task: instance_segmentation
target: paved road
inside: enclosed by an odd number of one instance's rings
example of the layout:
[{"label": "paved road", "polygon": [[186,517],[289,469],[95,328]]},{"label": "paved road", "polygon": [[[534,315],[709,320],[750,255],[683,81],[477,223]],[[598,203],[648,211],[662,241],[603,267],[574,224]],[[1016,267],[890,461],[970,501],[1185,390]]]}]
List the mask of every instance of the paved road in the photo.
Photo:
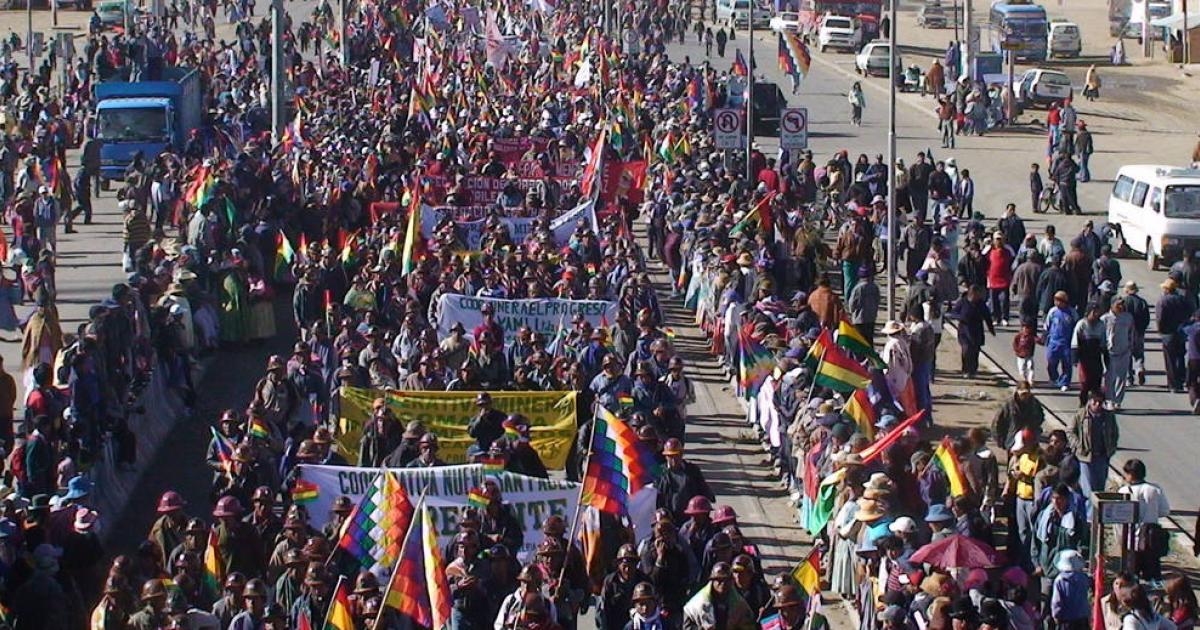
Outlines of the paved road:
[{"label": "paved road", "polygon": [[[1191,128],[1182,129],[1172,117],[1157,116],[1153,110],[1119,106],[1106,102],[1076,104],[1093,132],[1098,152],[1092,157],[1093,182],[1079,185],[1080,200],[1086,216],[1030,215],[1027,175],[1031,161],[1045,164],[1045,138],[1039,127],[1029,127],[981,137],[959,137],[956,150],[941,149],[931,99],[902,93],[897,108],[897,154],[910,164],[917,151],[931,149],[938,160],[953,156],[961,168],[970,169],[977,185],[976,209],[993,221],[1007,202],[1016,202],[1029,230],[1039,233],[1047,223],[1054,223],[1065,241],[1078,232],[1088,218],[1103,222],[1113,178],[1120,165],[1135,163],[1180,163],[1190,152],[1194,139]],[[1164,486],[1185,529],[1190,532],[1200,497],[1200,487],[1190,482],[1200,471],[1200,458],[1193,457],[1195,445],[1200,444],[1200,424],[1192,418],[1185,395],[1166,392],[1161,355],[1153,350],[1148,354],[1149,384],[1129,391],[1121,415],[1122,449],[1113,463],[1118,466],[1127,458],[1138,457],[1147,461],[1150,478]],[[797,96],[788,96],[789,104],[808,107],[810,118],[810,149],[822,157],[844,148],[854,155],[887,153],[887,88],[884,79],[862,79],[854,74],[852,55],[814,53],[813,65]],[[774,62],[775,40],[772,33],[756,36],[755,57],[760,61],[756,75],[779,84],[786,91],[789,84]],[[1143,286],[1143,295],[1153,304],[1165,271],[1150,272],[1141,260],[1122,260],[1122,276]],[[863,82],[867,105],[861,128],[850,125],[845,93],[855,79]],[[1039,389],[1039,396],[1055,415],[1068,419],[1076,409],[1076,394]],[[1016,363],[1011,351],[1011,328],[990,339],[986,350],[1010,371]],[[672,46],[672,55],[688,54],[696,64],[706,58],[691,36],[684,46]],[[732,46],[723,60],[712,56],[709,61],[720,70],[728,67],[733,59]],[[760,137],[758,141],[770,156],[778,146],[777,139]],[[1046,380],[1044,361],[1039,349],[1037,378]],[[1158,338],[1152,329],[1147,340],[1147,348],[1158,348]],[[743,32],[736,43],[744,48],[748,44]]]}]

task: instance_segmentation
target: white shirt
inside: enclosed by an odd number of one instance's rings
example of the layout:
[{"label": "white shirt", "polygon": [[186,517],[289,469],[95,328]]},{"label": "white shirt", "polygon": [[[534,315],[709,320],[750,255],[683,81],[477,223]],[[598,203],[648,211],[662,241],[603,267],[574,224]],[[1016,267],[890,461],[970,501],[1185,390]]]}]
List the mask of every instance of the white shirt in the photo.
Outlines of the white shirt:
[{"label": "white shirt", "polygon": [[1132,485],[1125,485],[1118,489],[1120,493],[1129,495],[1130,499],[1137,501],[1139,505],[1138,513],[1141,522],[1150,524],[1157,523],[1160,518],[1168,516],[1170,512],[1169,502],[1163,490],[1155,484],[1147,482],[1142,482]]}]

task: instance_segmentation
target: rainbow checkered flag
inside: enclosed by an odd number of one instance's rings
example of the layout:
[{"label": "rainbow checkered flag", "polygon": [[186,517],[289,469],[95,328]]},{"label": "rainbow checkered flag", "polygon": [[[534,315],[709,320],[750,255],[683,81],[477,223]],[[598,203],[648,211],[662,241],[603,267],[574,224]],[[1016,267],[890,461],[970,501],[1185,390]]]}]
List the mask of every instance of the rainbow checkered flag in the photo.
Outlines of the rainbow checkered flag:
[{"label": "rainbow checkered flag", "polygon": [[400,555],[401,546],[412,519],[414,508],[406,491],[391,471],[386,470],[377,476],[370,490],[364,495],[347,520],[338,543],[338,548],[355,558],[363,568],[374,572],[378,569],[391,570]]},{"label": "rainbow checkered flag", "polygon": [[659,465],[652,450],[639,438],[631,427],[605,408],[597,405],[592,434],[591,446],[581,492],[581,503],[609,513],[621,515],[627,514],[629,497],[654,481],[658,475]]}]

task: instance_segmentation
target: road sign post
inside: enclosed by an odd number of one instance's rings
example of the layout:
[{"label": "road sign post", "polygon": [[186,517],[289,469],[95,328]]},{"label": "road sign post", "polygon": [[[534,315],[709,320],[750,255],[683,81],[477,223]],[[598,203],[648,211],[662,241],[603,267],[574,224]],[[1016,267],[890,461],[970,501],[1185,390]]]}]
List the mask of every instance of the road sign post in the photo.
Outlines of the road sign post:
[{"label": "road sign post", "polygon": [[714,144],[717,149],[741,149],[744,141],[744,110],[737,108],[720,108],[715,110],[713,116]]},{"label": "road sign post", "polygon": [[787,150],[802,150],[808,148],[808,123],[807,108],[786,108],[782,110],[780,120],[780,148]]}]

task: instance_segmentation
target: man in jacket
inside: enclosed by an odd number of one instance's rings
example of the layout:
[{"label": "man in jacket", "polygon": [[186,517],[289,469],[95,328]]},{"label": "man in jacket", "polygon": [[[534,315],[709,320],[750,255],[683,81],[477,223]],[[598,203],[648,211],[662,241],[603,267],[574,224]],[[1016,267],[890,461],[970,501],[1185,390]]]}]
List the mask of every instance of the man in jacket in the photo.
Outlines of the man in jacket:
[{"label": "man in jacket", "polygon": [[905,260],[906,278],[912,279],[923,264],[931,246],[933,234],[932,229],[926,224],[923,215],[914,213],[912,222],[905,227],[902,235],[903,253]]},{"label": "man in jacket", "polygon": [[808,298],[808,305],[824,327],[834,329],[840,319],[842,312],[841,300],[831,288],[828,278],[822,277],[818,282],[817,287]]},{"label": "man in jacket", "polygon": [[869,268],[863,267],[858,270],[859,280],[850,293],[847,305],[852,325],[869,341],[873,341],[874,327],[881,300],[881,292]]},{"label": "man in jacket", "polygon": [[1072,449],[1080,463],[1081,472],[1080,485],[1085,497],[1094,491],[1104,491],[1107,476],[1109,460],[1117,448],[1119,440],[1119,430],[1114,413],[1106,407],[1104,392],[1094,389],[1089,395],[1087,404],[1077,412],[1072,421],[1070,431]]},{"label": "man in jacket", "polygon": [[1147,301],[1138,295],[1139,287],[1134,281],[1128,281],[1124,287],[1124,297],[1125,309],[1134,319],[1134,340],[1132,354],[1132,371],[1129,381],[1132,386],[1135,380],[1140,385],[1145,385],[1145,336],[1150,320],[1150,311]]},{"label": "man in jacket", "polygon": [[992,433],[999,446],[1007,450],[1012,446],[1015,435],[1025,429],[1029,429],[1035,437],[1039,435],[1044,421],[1044,410],[1040,403],[1034,397],[1029,384],[1022,381],[1017,384],[1014,394],[997,412],[992,422]]},{"label": "man in jacket", "polygon": [[1068,294],[1061,290],[1054,294],[1054,305],[1046,315],[1043,328],[1044,341],[1047,349],[1046,353],[1047,367],[1050,380],[1064,392],[1068,391],[1071,377],[1071,370],[1074,363],[1072,355],[1072,336],[1077,320],[1076,312],[1068,305]]},{"label": "man in jacket", "polygon": [[1079,161],[1079,172],[1077,177],[1079,182],[1086,182],[1090,181],[1090,172],[1089,165],[1090,157],[1094,150],[1092,135],[1088,130],[1085,122],[1080,120],[1075,124],[1078,130],[1074,139],[1074,152]]},{"label": "man in jacket", "polygon": [[683,443],[678,438],[669,438],[664,444],[663,454],[667,462],[654,486],[658,489],[658,507],[669,510],[675,522],[683,522],[687,517],[685,511],[692,497],[702,496],[711,501],[716,498],[698,466],[683,459]]},{"label": "man in jacket", "polygon": [[[1052,490],[1050,503],[1038,514],[1035,523],[1031,557],[1034,563],[1034,574],[1041,578],[1042,594],[1048,596],[1053,580],[1058,574],[1056,562],[1060,552],[1069,549],[1082,551],[1088,543],[1088,524],[1083,514],[1071,509],[1071,489],[1064,483],[1060,483]],[[1044,601],[1049,601],[1048,597]]]},{"label": "man in jacket", "polygon": [[1185,379],[1185,338],[1180,329],[1191,319],[1192,307],[1187,297],[1180,294],[1175,281],[1168,279],[1161,284],[1162,294],[1155,308],[1157,329],[1161,335],[1166,371],[1167,385],[1170,390],[1176,393],[1182,393]]},{"label": "man in jacket", "polygon": [[708,583],[684,606],[683,630],[751,630],[756,629],[755,616],[746,602],[733,586],[732,571],[728,562],[718,562],[711,570]]}]

